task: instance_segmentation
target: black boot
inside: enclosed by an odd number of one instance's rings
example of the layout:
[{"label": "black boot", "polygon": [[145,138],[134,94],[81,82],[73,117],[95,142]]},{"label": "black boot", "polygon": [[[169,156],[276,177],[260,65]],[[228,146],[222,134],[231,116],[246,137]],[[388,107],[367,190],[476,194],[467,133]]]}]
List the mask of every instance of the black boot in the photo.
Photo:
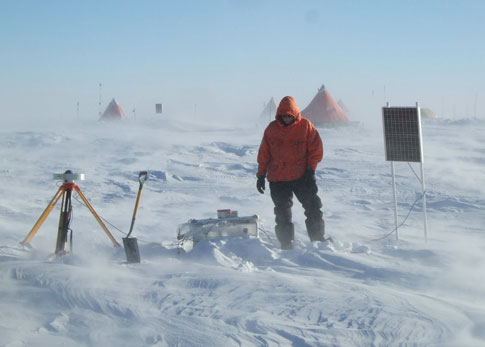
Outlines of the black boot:
[{"label": "black boot", "polygon": [[311,241],[313,242],[316,241],[321,241],[321,242],[325,241],[325,236],[324,238],[325,230],[325,224],[323,219],[322,219],[310,222],[307,220],[306,222],[307,232]]},{"label": "black boot", "polygon": [[290,224],[276,225],[275,228],[275,232],[278,239],[281,245],[281,249],[286,250],[293,249],[294,231],[294,227],[293,223],[288,223]]}]

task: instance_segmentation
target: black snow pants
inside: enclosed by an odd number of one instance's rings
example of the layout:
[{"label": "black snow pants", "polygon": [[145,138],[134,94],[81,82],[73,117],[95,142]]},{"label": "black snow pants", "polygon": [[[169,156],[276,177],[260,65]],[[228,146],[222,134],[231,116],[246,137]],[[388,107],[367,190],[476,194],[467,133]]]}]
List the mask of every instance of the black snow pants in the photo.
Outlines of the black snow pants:
[{"label": "black snow pants", "polygon": [[322,210],[322,203],[318,195],[318,186],[314,180],[305,179],[305,176],[297,180],[280,182],[270,182],[270,186],[271,196],[275,206],[274,210],[276,223],[275,232],[282,248],[290,248],[294,238],[294,227],[292,221],[293,194],[295,195],[304,208],[306,219],[305,221],[307,232],[311,241],[323,241],[325,229]]}]

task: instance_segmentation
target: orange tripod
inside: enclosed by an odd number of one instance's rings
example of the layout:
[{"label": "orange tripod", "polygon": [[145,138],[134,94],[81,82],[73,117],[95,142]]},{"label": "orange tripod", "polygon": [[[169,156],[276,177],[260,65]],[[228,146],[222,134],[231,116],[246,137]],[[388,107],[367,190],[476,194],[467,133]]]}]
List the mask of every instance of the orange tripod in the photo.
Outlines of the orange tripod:
[{"label": "orange tripod", "polygon": [[112,242],[115,247],[120,247],[120,245],[115,239],[87,199],[76,183],[74,183],[71,177],[77,174],[73,174],[68,170],[62,177],[66,176],[67,177],[56,193],[27,236],[20,244],[27,245],[33,238],[57,203],[62,198],[62,205],[60,215],[58,232],[55,253],[58,256],[62,256],[66,254],[65,246],[68,240],[68,235],[72,212],[71,198],[73,190],[75,190],[81,198],[86,206],[90,211]]}]

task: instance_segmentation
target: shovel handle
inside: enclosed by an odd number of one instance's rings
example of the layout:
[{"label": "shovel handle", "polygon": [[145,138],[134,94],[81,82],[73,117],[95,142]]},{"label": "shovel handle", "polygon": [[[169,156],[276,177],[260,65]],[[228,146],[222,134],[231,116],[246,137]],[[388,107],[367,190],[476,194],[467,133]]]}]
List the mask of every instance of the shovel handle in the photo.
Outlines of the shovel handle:
[{"label": "shovel handle", "polygon": [[129,233],[127,234],[127,238],[130,236],[133,230],[134,225],[138,208],[141,194],[143,185],[144,183],[148,178],[148,173],[147,171],[143,171],[139,173],[138,179],[139,183],[140,183],[136,201],[134,210],[131,224]]},{"label": "shovel handle", "polygon": [[139,173],[138,180],[140,184],[140,189],[141,187],[148,178],[148,172],[146,171],[142,171]]}]

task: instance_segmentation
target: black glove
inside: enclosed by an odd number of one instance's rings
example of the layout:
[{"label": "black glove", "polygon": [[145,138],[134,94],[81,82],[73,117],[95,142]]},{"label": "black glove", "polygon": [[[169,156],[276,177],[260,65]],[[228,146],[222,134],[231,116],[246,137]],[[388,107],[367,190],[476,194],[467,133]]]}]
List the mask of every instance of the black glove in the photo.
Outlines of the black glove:
[{"label": "black glove", "polygon": [[316,170],[308,169],[307,169],[304,175],[304,181],[310,184],[316,182],[315,171]]},{"label": "black glove", "polygon": [[264,175],[262,176],[258,176],[257,182],[256,186],[259,193],[264,194],[265,186],[265,177]]}]

